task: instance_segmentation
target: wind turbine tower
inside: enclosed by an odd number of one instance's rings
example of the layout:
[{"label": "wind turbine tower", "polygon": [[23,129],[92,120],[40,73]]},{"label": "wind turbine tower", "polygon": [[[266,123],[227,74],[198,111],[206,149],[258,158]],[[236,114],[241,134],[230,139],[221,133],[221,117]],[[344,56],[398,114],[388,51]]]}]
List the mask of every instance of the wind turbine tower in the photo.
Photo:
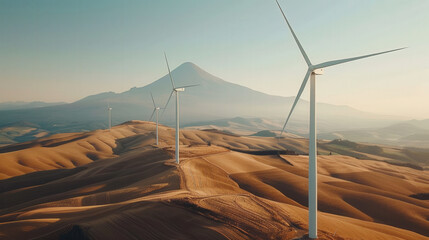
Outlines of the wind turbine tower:
[{"label": "wind turbine tower", "polygon": [[108,112],[108,120],[109,130],[111,130],[111,126],[112,122],[111,117],[111,113],[112,109],[108,103],[108,110],[107,108]]},{"label": "wind turbine tower", "polygon": [[314,239],[317,238],[317,150],[316,117],[316,75],[323,75],[324,68],[340,64],[365,58],[400,50],[405,48],[400,48],[387,51],[370,54],[351,58],[329,61],[322,63],[313,65],[310,60],[299,41],[290,24],[286,17],[286,16],[277,0],[276,2],[301,53],[308,67],[306,74],[286,120],[280,135],[281,136],[303,91],[309,78],[310,78],[310,109],[309,144],[309,199],[309,237]]},{"label": "wind turbine tower", "polygon": [[173,80],[169,66],[166,54],[164,53],[165,58],[167,67],[168,68],[169,76],[172,86],[172,90],[169,97],[167,102],[163,110],[163,114],[174,92],[176,96],[176,124],[175,145],[175,155],[176,163],[179,164],[179,141],[180,143],[179,134],[180,136],[179,127],[179,99],[179,93],[185,91],[185,88],[194,87],[200,85],[198,84],[190,85],[186,86],[176,87]]},{"label": "wind turbine tower", "polygon": [[162,108],[157,107],[152,94],[151,92],[151,96],[154,107],[154,109],[150,118],[149,121],[151,121],[155,113],[156,115],[156,145],[160,144],[159,143],[158,127],[159,117],[159,110]]}]

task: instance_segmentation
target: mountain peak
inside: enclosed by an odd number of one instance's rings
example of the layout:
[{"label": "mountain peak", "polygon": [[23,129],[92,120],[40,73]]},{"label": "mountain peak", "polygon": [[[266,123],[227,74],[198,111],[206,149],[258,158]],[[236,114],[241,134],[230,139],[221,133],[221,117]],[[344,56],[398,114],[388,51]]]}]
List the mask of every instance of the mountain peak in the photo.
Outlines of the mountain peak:
[{"label": "mountain peak", "polygon": [[212,75],[210,74],[197,65],[191,62],[185,62],[183,63],[173,70],[173,72],[177,72],[177,71],[181,72],[196,73],[199,75],[203,74],[207,74]]},{"label": "mountain peak", "polygon": [[194,68],[201,69],[201,68],[192,62],[185,62],[181,64],[181,66],[180,64],[178,68],[183,67],[190,68]]},{"label": "mountain peak", "polygon": [[[223,82],[225,81],[209,73],[194,63],[192,62],[184,62],[177,67],[172,70],[172,76],[175,82],[176,82],[179,86],[181,81],[183,84],[196,84],[204,82]],[[168,74],[164,77],[168,78]]]}]

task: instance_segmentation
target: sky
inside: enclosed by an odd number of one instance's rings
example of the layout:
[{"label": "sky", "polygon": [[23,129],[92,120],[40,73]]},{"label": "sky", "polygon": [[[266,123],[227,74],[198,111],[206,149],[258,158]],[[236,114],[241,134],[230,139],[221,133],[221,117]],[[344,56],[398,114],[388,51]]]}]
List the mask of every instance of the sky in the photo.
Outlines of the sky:
[{"label": "sky", "polygon": [[[220,0],[212,1],[190,0],[149,1],[135,0],[96,0],[92,1],[76,0],[60,1],[52,0],[25,1],[21,0],[0,0],[0,102],[11,101],[22,101],[73,102],[89,95],[110,91],[123,92],[135,86],[142,87],[167,74],[162,52],[166,51],[173,69],[184,62],[193,62],[208,72],[227,81],[243,85],[268,94],[283,96],[295,96],[306,72],[306,65],[286,25],[274,0]],[[350,106],[367,112],[421,119],[429,117],[429,0],[322,0],[305,0],[301,1],[279,0],[312,63],[357,56],[402,47],[409,47],[401,51],[332,67],[325,69],[325,74],[317,78],[317,101],[327,103]],[[303,99],[308,99],[308,89],[303,93]]]}]

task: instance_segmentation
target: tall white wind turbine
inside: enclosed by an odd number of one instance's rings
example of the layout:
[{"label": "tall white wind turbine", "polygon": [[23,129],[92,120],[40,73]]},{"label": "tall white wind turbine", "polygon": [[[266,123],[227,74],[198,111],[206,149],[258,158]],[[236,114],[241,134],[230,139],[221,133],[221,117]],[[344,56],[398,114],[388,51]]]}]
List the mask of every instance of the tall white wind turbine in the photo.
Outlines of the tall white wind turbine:
[{"label": "tall white wind turbine", "polygon": [[310,113],[309,146],[309,238],[317,238],[317,150],[316,127],[316,103],[315,99],[316,95],[315,84],[316,75],[323,75],[323,68],[361,59],[387,53],[404,49],[405,48],[400,48],[387,51],[370,54],[362,56],[344,59],[329,61],[314,65],[311,62],[299,41],[277,0],[276,2],[300,51],[308,67],[306,74],[286,120],[281,133],[282,134],[301,95],[305,87],[309,77],[310,77]]},{"label": "tall white wind turbine", "polygon": [[110,107],[109,103],[108,105],[108,109],[107,107],[108,113],[108,121],[109,131],[111,128],[112,123],[111,116],[112,107]]},{"label": "tall white wind turbine", "polygon": [[159,115],[159,111],[161,108],[157,106],[154,100],[152,93],[151,92],[151,97],[154,107],[154,109],[150,118],[149,120],[150,122],[155,114],[156,114],[156,145],[158,145],[159,141],[158,129]]},{"label": "tall white wind turbine", "polygon": [[175,146],[175,155],[176,163],[179,164],[179,114],[179,92],[184,92],[185,88],[192,87],[200,85],[199,84],[176,87],[173,80],[169,66],[166,54],[164,53],[165,58],[169,74],[169,76],[172,86],[172,90],[163,111],[164,112],[174,92],[176,96],[176,125]]}]

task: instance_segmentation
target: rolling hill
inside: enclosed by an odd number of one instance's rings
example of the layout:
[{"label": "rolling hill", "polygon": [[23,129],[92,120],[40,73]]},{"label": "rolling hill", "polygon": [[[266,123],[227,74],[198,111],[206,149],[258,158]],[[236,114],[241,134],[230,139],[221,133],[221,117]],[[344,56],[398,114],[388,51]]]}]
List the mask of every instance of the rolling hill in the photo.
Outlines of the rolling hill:
[{"label": "rolling hill", "polygon": [[[131,121],[106,130],[79,133],[61,134],[0,148],[0,207],[0,239],[7,239],[255,239],[304,239],[307,231],[307,181],[308,156],[295,154],[307,149],[307,139],[240,136],[224,134],[217,131],[181,130],[181,165],[174,164],[174,130],[165,126],[160,127],[160,146],[154,146],[154,124],[149,122]],[[359,159],[339,154],[328,155],[323,147],[319,161],[319,239],[429,239],[429,204],[425,197],[429,191],[429,172],[367,159]],[[349,143],[331,143],[355,148],[359,146]],[[270,150],[291,150],[288,154]],[[359,148],[365,151],[374,151],[370,149]]]}]

